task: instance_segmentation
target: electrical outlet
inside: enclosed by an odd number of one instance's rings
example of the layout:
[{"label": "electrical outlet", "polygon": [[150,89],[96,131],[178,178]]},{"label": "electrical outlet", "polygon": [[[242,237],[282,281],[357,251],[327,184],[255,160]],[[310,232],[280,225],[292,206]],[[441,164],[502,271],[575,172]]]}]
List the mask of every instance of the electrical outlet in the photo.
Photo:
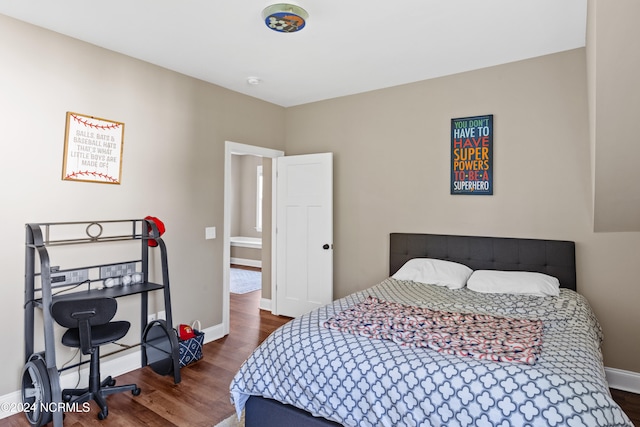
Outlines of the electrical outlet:
[{"label": "electrical outlet", "polygon": [[148,315],[147,323],[151,323],[153,321],[157,319],[157,317],[155,313],[151,314]]},{"label": "electrical outlet", "polygon": [[89,276],[88,270],[84,269],[72,270],[60,273],[58,267],[55,273],[52,266],[51,279],[51,284],[56,285],[65,285],[81,283],[88,280]]},{"label": "electrical outlet", "polygon": [[166,320],[166,313],[163,309],[163,311],[159,311],[157,314],[157,318],[162,320]]}]

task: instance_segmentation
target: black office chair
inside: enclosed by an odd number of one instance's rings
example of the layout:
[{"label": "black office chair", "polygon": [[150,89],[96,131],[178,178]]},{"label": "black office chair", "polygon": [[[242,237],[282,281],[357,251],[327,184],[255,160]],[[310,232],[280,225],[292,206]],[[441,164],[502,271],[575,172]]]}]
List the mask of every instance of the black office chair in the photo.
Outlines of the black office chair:
[{"label": "black office chair", "polygon": [[109,413],[105,397],[118,392],[131,391],[134,396],[140,395],[140,390],[135,384],[115,386],[115,380],[109,376],[100,382],[99,350],[100,346],[120,339],[126,335],[130,327],[130,323],[126,321],[111,321],[117,310],[117,303],[114,298],[101,298],[58,300],[51,305],[51,313],[56,322],[69,329],[63,334],[62,343],[66,346],[81,349],[83,355],[91,354],[90,365],[89,384],[87,388],[77,389],[66,389],[61,392],[64,402],[80,403],[95,399],[101,410],[98,415],[99,420],[105,419]]}]

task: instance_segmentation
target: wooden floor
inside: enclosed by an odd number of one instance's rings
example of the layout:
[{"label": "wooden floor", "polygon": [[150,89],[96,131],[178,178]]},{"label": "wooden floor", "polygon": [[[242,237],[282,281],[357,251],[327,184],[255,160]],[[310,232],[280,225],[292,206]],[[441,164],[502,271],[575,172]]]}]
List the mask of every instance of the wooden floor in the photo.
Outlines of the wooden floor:
[{"label": "wooden floor", "polygon": [[640,394],[631,393],[613,389],[611,389],[611,393],[615,401],[620,405],[623,410],[631,420],[635,426],[640,427]]},{"label": "wooden floor", "polygon": [[[109,416],[102,421],[97,419],[98,409],[94,402],[90,413],[66,413],[64,426],[99,426],[103,427],[118,426],[156,426],[160,427],[181,426],[213,426],[234,413],[234,408],[230,403],[229,386],[233,377],[245,359],[273,330],[291,319],[277,316],[259,309],[260,291],[243,294],[230,294],[230,334],[224,338],[205,344],[202,359],[194,364],[181,369],[182,381],[177,385],[173,383],[173,378],[168,376],[158,376],[148,366],[117,377],[117,384],[136,383],[142,390],[141,394],[135,398],[130,392],[108,396]],[[0,427],[11,426],[30,426],[24,414],[18,414],[1,420]]]},{"label": "wooden floor", "polygon": [[[204,345],[204,359],[181,370],[182,383],[174,385],[171,377],[160,377],[147,367],[117,377],[120,384],[137,383],[142,389],[141,396],[134,397],[129,392],[108,397],[109,415],[103,422],[97,419],[97,406],[93,404],[91,413],[68,413],[65,418],[64,427],[75,426],[128,426],[212,426],[233,414],[234,410],[229,400],[229,385],[234,374],[251,351],[275,329],[289,320],[258,309],[260,292],[252,292],[244,295],[231,294],[230,334],[226,337]],[[622,407],[636,426],[640,427],[640,395],[612,390],[613,397]],[[0,427],[11,426],[30,426],[24,415],[18,414],[0,421]]]}]

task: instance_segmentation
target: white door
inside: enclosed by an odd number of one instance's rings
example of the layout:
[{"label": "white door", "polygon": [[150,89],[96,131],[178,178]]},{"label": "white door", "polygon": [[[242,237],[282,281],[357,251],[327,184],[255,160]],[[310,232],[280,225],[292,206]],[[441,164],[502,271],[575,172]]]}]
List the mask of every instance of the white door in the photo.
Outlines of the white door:
[{"label": "white door", "polygon": [[276,159],[276,267],[275,302],[274,313],[287,316],[296,317],[333,301],[333,250],[332,191],[333,187],[332,172],[332,153],[305,155],[280,157]]}]

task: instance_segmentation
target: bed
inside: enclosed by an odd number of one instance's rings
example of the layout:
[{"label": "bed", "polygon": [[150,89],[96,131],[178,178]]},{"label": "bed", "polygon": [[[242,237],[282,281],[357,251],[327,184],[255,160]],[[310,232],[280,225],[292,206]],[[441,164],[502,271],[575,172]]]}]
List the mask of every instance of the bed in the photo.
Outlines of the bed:
[{"label": "bed", "polygon": [[[611,398],[605,376],[600,347],[602,339],[601,329],[585,298],[576,292],[575,244],[569,241],[424,234],[392,233],[390,237],[389,277],[371,288],[350,295],[293,320],[272,333],[247,359],[230,384],[231,399],[239,415],[245,411],[245,427],[298,426],[507,426],[530,425],[570,426],[633,426],[627,416]],[[430,339],[438,333],[423,331],[425,319],[448,319],[452,316],[490,322],[483,328],[499,331],[496,321],[520,328],[528,335],[514,335],[513,329],[504,332],[508,338],[476,340],[464,347],[446,347],[459,341],[448,334],[444,344]],[[465,278],[455,278],[455,286],[416,281],[414,264],[439,272],[451,267],[455,275],[467,268],[471,273]],[[528,288],[520,294],[521,276],[528,287],[530,276],[537,280],[543,278],[542,295],[530,295]],[[390,314],[395,319],[401,318],[402,325],[370,319]],[[492,288],[507,276],[510,291]],[[497,341],[504,347],[508,342],[511,352],[499,353]],[[547,284],[552,278],[557,287],[548,291]],[[522,358],[524,341],[528,358]]]}]

